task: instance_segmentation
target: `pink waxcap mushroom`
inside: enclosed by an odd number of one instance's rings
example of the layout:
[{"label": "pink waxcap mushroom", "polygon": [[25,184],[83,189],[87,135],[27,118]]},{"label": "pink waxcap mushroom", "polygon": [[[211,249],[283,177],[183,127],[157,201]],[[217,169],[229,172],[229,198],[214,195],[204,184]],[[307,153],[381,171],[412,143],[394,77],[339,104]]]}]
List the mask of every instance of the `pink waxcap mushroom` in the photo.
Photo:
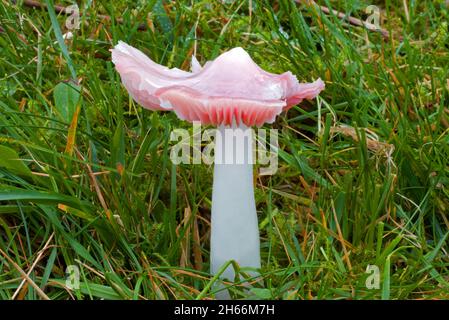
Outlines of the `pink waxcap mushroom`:
[{"label": "pink waxcap mushroom", "polygon": [[222,54],[214,60],[207,62],[202,68],[194,56],[192,59],[192,72],[188,72],[175,68],[170,69],[154,62],[140,51],[120,41],[112,50],[112,60],[121,76],[124,85],[134,100],[146,108],[153,110],[173,110],[181,119],[191,121],[199,121],[203,124],[220,125],[232,125],[234,119],[237,125],[244,124],[248,126],[260,126],[266,123],[272,123],[278,114],[305,99],[314,99],[326,86],[320,78],[312,83],[299,83],[296,77],[289,71],[279,75],[267,72],[262,69],[254,62],[246,51],[240,47],[232,49]]}]

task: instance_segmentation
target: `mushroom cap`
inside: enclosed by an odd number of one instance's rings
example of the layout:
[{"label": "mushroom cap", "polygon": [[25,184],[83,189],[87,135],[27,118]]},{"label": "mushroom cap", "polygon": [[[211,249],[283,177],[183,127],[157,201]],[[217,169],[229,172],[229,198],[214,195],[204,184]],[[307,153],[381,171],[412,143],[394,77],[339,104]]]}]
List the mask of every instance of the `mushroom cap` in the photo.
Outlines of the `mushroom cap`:
[{"label": "mushroom cap", "polygon": [[266,123],[272,123],[278,114],[305,99],[314,99],[324,88],[324,82],[320,79],[310,83],[299,83],[296,77],[289,71],[279,75],[267,72],[262,69],[254,62],[246,51],[239,47],[229,50],[201,67],[196,58],[192,57],[192,73],[175,68],[170,69],[164,66],[157,64],[140,51],[121,41],[111,50],[113,63],[121,76],[122,82],[134,100],[147,109],[158,110],[174,111],[181,120],[199,121],[203,124],[220,125],[232,125],[234,119],[237,124],[243,123],[247,126],[260,126]]}]

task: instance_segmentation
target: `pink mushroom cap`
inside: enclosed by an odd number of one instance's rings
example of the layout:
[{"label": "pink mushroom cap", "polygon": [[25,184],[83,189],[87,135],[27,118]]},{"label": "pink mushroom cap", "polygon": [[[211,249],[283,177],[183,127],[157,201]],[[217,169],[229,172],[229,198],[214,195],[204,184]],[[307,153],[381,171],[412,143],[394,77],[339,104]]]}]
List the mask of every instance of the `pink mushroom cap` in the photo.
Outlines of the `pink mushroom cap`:
[{"label": "pink mushroom cap", "polygon": [[134,100],[147,109],[158,110],[174,111],[181,120],[198,121],[205,125],[232,125],[234,119],[238,126],[242,122],[247,126],[260,126],[266,123],[273,123],[277,115],[305,99],[313,99],[324,89],[325,85],[321,78],[311,83],[299,83],[296,77],[289,71],[278,75],[264,71],[254,62],[246,51],[239,47],[229,50],[201,67],[196,59],[192,56],[192,73],[175,68],[170,69],[154,62],[139,50],[120,41],[112,50],[112,59],[124,85]]}]

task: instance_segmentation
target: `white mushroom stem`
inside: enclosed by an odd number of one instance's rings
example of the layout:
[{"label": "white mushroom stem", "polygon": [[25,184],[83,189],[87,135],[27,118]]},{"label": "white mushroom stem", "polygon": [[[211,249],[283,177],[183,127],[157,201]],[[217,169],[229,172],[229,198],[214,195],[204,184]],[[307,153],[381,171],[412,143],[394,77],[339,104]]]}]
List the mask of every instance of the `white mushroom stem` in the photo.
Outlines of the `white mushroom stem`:
[{"label": "white mushroom stem", "polygon": [[[235,126],[231,128],[219,127],[215,139],[215,156],[212,201],[211,236],[211,273],[216,274],[223,265],[230,260],[235,260],[242,267],[260,268],[260,243],[258,227],[258,222],[255,203],[253,181],[253,163],[252,130],[243,125]],[[232,281],[234,277],[234,270],[231,264],[224,272],[221,277]],[[220,298],[225,298],[228,293],[224,293]]]}]

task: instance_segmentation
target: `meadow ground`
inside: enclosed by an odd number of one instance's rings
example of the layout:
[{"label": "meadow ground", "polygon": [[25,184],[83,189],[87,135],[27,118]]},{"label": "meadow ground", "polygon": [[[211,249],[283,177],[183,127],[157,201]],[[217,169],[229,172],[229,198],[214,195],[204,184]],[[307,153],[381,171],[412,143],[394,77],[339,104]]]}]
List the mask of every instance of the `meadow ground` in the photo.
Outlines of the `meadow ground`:
[{"label": "meadow ground", "polygon": [[[174,128],[192,128],[171,113],[156,113],[143,109],[130,99],[111,63],[109,49],[121,39],[138,48],[161,64],[188,70],[193,51],[202,63],[237,45],[245,48],[260,66],[275,73],[291,70],[302,82],[322,78],[327,87],[316,100],[304,102],[278,117],[271,127],[279,131],[279,167],[276,175],[254,177],[261,243],[263,287],[257,284],[249,294],[236,281],[231,294],[237,299],[251,296],[266,299],[449,299],[448,239],[449,221],[449,33],[448,28],[449,8],[444,1],[319,1],[320,5],[332,8],[359,20],[350,22],[333,13],[327,14],[314,6],[289,0],[267,1],[126,1],[83,1],[79,8],[83,14],[77,27],[75,17],[30,7],[31,1],[1,1],[0,6],[0,299],[68,299],[72,298],[173,299],[213,298],[214,278],[208,273],[212,167],[207,165],[173,165],[170,159],[170,133]],[[357,26],[357,21],[375,22],[379,8],[381,33]],[[75,273],[79,270],[79,288],[67,289],[66,271]],[[74,38],[62,39],[70,27]],[[374,281],[377,269],[379,273],[379,288]],[[72,2],[64,1],[56,4],[67,7]]]}]

